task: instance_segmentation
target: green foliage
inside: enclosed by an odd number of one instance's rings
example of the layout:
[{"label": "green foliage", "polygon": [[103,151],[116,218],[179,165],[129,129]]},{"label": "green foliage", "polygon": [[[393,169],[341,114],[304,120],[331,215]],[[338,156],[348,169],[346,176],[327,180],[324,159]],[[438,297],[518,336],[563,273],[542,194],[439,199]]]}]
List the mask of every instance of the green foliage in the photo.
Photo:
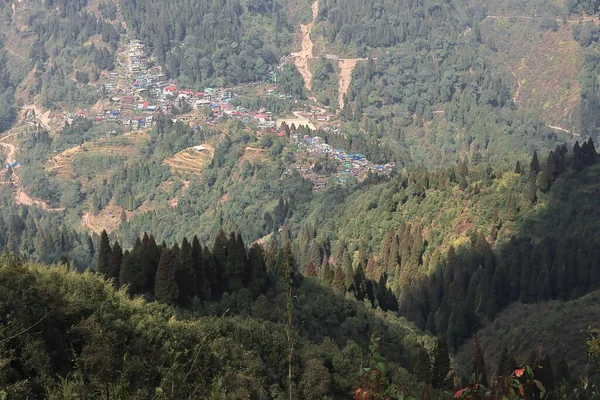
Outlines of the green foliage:
[{"label": "green foliage", "polygon": [[[277,1],[244,1],[234,0],[225,2],[208,0],[197,2],[182,0],[166,3],[161,1],[151,0],[137,1],[127,0],[120,3],[121,10],[129,26],[135,33],[149,44],[160,63],[164,64],[170,76],[179,78],[185,85],[198,88],[209,86],[235,84],[259,80],[265,77],[269,66],[273,66],[291,45],[292,31],[282,6]],[[221,21],[229,21],[224,26]]]}]

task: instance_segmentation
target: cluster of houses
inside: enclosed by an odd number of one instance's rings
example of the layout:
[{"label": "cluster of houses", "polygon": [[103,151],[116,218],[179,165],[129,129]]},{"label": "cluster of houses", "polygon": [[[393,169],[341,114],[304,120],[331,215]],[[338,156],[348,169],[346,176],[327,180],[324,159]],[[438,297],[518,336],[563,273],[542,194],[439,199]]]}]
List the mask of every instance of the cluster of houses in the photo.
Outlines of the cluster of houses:
[{"label": "cluster of houses", "polygon": [[[235,96],[232,89],[207,87],[200,91],[179,87],[176,83],[168,81],[161,68],[155,64],[147,53],[144,43],[139,40],[131,40],[125,51],[120,54],[118,68],[104,77],[102,83],[109,96],[99,112],[90,112],[83,110],[67,115],[65,119],[70,123],[76,118],[88,118],[97,123],[118,123],[136,129],[152,126],[155,122],[155,116],[158,112],[169,114],[175,109],[185,112],[175,117],[173,121],[181,121],[197,129],[203,126],[216,124],[224,118],[233,118],[258,127],[260,133],[269,131],[285,137],[285,132],[277,130],[275,116],[264,108],[252,110],[232,104],[232,100]],[[375,165],[359,153],[350,154],[341,149],[332,148],[321,137],[304,135],[291,131],[291,139],[302,148],[317,156],[324,155],[336,161],[336,171],[332,174],[342,183],[350,177],[361,179],[368,172],[390,174],[395,164]],[[295,112],[296,116],[310,120],[315,127],[333,133],[339,132],[340,122],[336,114],[315,107],[308,112]],[[295,167],[303,176],[312,180],[314,190],[324,189],[330,177],[314,172],[312,165]],[[267,94],[274,95],[277,90],[277,85],[270,85],[266,89]]]},{"label": "cluster of houses", "polygon": [[70,123],[76,118],[88,118],[97,123],[117,123],[130,126],[134,129],[152,126],[155,114],[159,112],[170,114],[175,107],[179,110],[210,110],[209,117],[203,119],[186,116],[179,118],[184,121],[189,120],[190,125],[211,124],[218,122],[222,118],[227,117],[240,119],[244,123],[253,123],[262,128],[275,128],[275,120],[272,114],[263,109],[257,110],[250,110],[230,104],[234,94],[230,88],[205,88],[201,91],[178,87],[176,83],[168,81],[161,68],[155,65],[152,59],[147,55],[144,43],[139,40],[131,40],[125,52],[118,57],[119,61],[118,72],[111,72],[104,79],[102,83],[104,89],[109,95],[107,103],[102,110],[93,113],[83,110],[65,116],[66,121]]},{"label": "cluster of houses", "polygon": [[[297,144],[301,148],[316,156],[324,155],[336,161],[337,165],[336,171],[331,175],[337,178],[340,183],[347,181],[347,178],[351,176],[357,179],[365,177],[368,172],[386,175],[390,175],[395,166],[394,162],[383,165],[374,164],[359,153],[348,153],[342,149],[336,149],[327,144],[324,139],[318,136],[302,135],[292,131],[290,135],[291,140]],[[321,190],[325,188],[328,180],[328,177],[315,173],[313,167],[299,165],[296,168],[303,177],[310,179],[313,183],[313,190]]]}]

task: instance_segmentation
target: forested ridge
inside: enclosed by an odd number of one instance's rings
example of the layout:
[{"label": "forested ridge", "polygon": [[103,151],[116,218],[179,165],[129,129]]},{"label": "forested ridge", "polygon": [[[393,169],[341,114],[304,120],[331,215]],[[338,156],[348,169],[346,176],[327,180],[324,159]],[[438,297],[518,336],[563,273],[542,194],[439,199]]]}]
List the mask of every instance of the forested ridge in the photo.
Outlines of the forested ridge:
[{"label": "forested ridge", "polygon": [[[12,130],[0,139],[2,164],[0,204],[0,399],[143,398],[350,399],[589,399],[600,395],[600,321],[595,306],[600,292],[599,157],[599,36],[597,1],[549,1],[320,0],[307,37],[311,0],[134,0],[21,2],[0,4],[0,131]],[[354,66],[343,108],[337,109],[342,67],[346,61]],[[538,56],[506,53],[516,38],[530,36]],[[301,46],[313,80],[306,85],[293,57]],[[569,74],[567,82],[543,81]],[[139,60],[146,72],[133,72]]]}]

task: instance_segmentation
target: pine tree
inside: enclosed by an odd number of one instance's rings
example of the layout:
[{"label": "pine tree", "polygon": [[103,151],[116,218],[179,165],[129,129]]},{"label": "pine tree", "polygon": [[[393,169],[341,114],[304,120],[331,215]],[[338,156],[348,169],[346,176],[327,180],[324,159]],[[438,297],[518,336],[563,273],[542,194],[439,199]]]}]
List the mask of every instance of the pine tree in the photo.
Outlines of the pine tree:
[{"label": "pine tree", "polygon": [[202,252],[202,263],[204,267],[204,272],[207,286],[208,290],[207,295],[211,300],[215,301],[219,300],[222,294],[220,284],[219,276],[217,275],[216,266],[213,255],[207,246],[204,246]]},{"label": "pine tree", "polygon": [[518,162],[517,160],[514,171],[515,174],[519,174],[519,176],[522,172],[522,168],[519,160]]},{"label": "pine tree", "polygon": [[267,275],[263,249],[260,245],[254,243],[250,248],[248,257],[249,279],[249,287],[255,296],[265,292],[268,287]]},{"label": "pine tree", "polygon": [[367,278],[373,280],[378,281],[379,277],[376,270],[376,264],[375,259],[373,255],[371,255],[368,260],[366,270],[366,274]]},{"label": "pine tree", "polygon": [[304,275],[308,277],[315,277],[317,274],[316,268],[313,262],[311,260],[306,266]]},{"label": "pine tree", "polygon": [[477,337],[475,337],[475,353],[473,363],[473,368],[475,376],[475,382],[488,387],[487,370],[485,364],[484,356],[479,341]]},{"label": "pine tree", "polygon": [[323,263],[321,269],[320,281],[322,285],[326,286],[331,287],[334,276],[334,272],[331,267],[328,261],[328,257],[325,256],[323,259]]},{"label": "pine tree", "polygon": [[237,236],[232,232],[229,239],[227,249],[227,255],[224,273],[224,277],[226,285],[226,289],[230,292],[235,292],[244,287],[247,280],[247,274],[248,270],[247,263],[247,258],[245,246],[239,234]]},{"label": "pine tree", "polygon": [[194,265],[192,255],[192,247],[184,236],[179,254],[179,257],[175,274],[178,288],[179,288],[179,296],[178,303],[183,306],[189,305],[197,293],[196,278],[194,271]]},{"label": "pine tree", "polygon": [[109,271],[109,263],[111,255],[111,249],[108,236],[106,230],[103,230],[101,234],[99,247],[98,254],[98,259],[97,264],[96,271],[106,276]]},{"label": "pine tree", "polygon": [[128,292],[132,295],[141,294],[145,292],[144,281],[144,274],[140,264],[139,259],[135,253],[130,253],[127,249],[124,253],[120,272],[119,283],[121,286],[126,285],[128,286]]},{"label": "pine tree", "polygon": [[461,191],[465,191],[468,187],[468,183],[466,178],[465,176],[461,174],[458,179],[459,183],[459,188]]},{"label": "pine tree", "polygon": [[584,164],[583,155],[582,150],[578,141],[577,140],[573,147],[573,167],[578,171],[579,171],[583,168]]},{"label": "pine tree", "polygon": [[340,266],[339,266],[335,268],[335,272],[333,277],[332,286],[332,287],[338,291],[343,293],[345,289],[345,276],[344,272]]},{"label": "pine tree", "polygon": [[158,301],[169,304],[175,304],[178,300],[180,295],[176,277],[176,259],[174,258],[178,255],[168,248],[164,248],[159,263],[155,283],[155,296]]},{"label": "pine tree", "polygon": [[112,247],[111,256],[109,262],[108,277],[113,280],[114,287],[119,287],[119,283],[121,266],[123,259],[123,252],[117,240]]},{"label": "pine tree", "polygon": [[533,174],[537,175],[538,172],[540,172],[540,167],[537,151],[534,151],[532,159],[530,165],[530,173]]},{"label": "pine tree", "polygon": [[432,368],[432,386],[437,389],[447,389],[452,387],[451,379],[447,379],[450,372],[450,362],[447,343],[445,338],[439,338],[435,346]]},{"label": "pine tree", "polygon": [[431,379],[431,368],[432,368],[428,353],[425,349],[421,347],[414,362],[412,370],[413,374],[419,382],[430,383]]},{"label": "pine tree", "polygon": [[203,259],[202,254],[203,250],[199,240],[197,236],[195,235],[192,241],[192,246],[191,254],[193,269],[196,281],[195,283],[197,296],[202,300],[207,300],[211,298],[210,285],[207,278],[206,273],[206,266]]},{"label": "pine tree", "polygon": [[215,240],[212,251],[212,254],[215,266],[214,275],[214,279],[211,283],[211,287],[215,287],[215,284],[218,288],[219,296],[227,289],[225,288],[224,275],[227,261],[228,241],[227,237],[224,231],[220,229]]}]

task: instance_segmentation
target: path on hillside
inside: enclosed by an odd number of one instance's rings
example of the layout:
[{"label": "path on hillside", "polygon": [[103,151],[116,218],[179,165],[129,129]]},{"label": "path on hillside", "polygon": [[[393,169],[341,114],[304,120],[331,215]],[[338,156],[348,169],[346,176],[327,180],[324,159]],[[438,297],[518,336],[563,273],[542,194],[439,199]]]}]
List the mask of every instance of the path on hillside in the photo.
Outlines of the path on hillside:
[{"label": "path on hillside", "polygon": [[[538,16],[506,16],[492,15],[488,15],[484,18],[495,19],[516,19],[537,20],[546,19],[546,17]],[[594,22],[596,24],[600,24],[600,19],[596,19],[592,17],[581,17],[577,19],[570,19],[564,20],[561,18],[555,18],[555,21],[560,22],[564,21],[568,23],[590,22]]]},{"label": "path on hillside", "polygon": [[310,33],[316,22],[318,15],[319,1],[315,0],[312,6],[312,20],[307,24],[300,25],[301,33],[301,48],[300,52],[290,53],[298,70],[303,77],[306,90],[311,92],[312,88],[312,74],[309,67],[309,62],[314,56],[313,51],[314,45],[310,37]]},{"label": "path on hillside", "polygon": [[[313,76],[310,70],[310,60],[317,58],[314,53],[314,44],[310,36],[310,34],[318,19],[319,5],[319,0],[315,0],[312,4],[312,20],[307,24],[300,25],[301,35],[301,50],[290,54],[293,59],[295,65],[303,78],[305,87],[308,92],[312,91],[312,82]],[[367,60],[366,58],[339,58],[336,56],[327,56],[323,58],[337,61],[339,70],[338,91],[338,106],[340,110],[344,107],[344,97],[348,90],[350,85],[353,71],[358,61]],[[316,103],[318,103],[314,96],[307,97]]]},{"label": "path on hillside", "polygon": [[[46,211],[52,211],[57,212],[64,211],[64,208],[56,208],[51,206],[42,200],[33,198],[27,194],[22,186],[16,170],[13,170],[12,177],[12,183],[15,190],[14,197],[14,201],[18,204],[30,206],[34,205],[38,206]],[[5,141],[16,136],[20,133],[20,127],[17,123],[8,133],[0,138],[0,147],[8,148],[9,152],[5,160],[5,164],[11,164],[17,161],[16,156],[17,146],[11,143]],[[39,115],[43,115],[38,107],[34,105],[23,107],[20,117],[20,122],[23,122],[26,118],[27,110],[31,109],[40,113]],[[47,127],[43,120],[39,123]],[[7,170],[4,167],[2,171]]]},{"label": "path on hillside", "polygon": [[351,81],[352,77],[352,73],[359,59],[340,59],[339,61],[340,75],[339,79],[338,96],[338,105],[340,110],[344,108],[344,98],[349,88]]}]

